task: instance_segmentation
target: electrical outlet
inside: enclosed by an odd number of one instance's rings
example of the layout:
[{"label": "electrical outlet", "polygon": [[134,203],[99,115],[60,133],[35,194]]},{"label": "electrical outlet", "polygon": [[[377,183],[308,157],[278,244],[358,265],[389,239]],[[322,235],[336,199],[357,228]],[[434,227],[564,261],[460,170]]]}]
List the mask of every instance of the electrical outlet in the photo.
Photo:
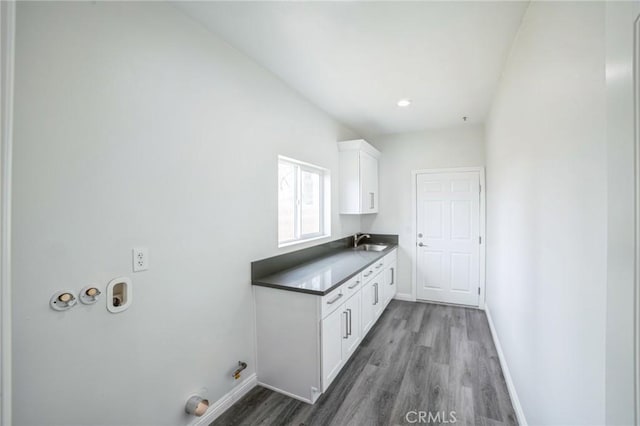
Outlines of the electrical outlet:
[{"label": "electrical outlet", "polygon": [[149,253],[148,248],[142,247],[138,248],[133,248],[132,252],[133,258],[133,272],[136,272],[148,270],[149,266]]}]

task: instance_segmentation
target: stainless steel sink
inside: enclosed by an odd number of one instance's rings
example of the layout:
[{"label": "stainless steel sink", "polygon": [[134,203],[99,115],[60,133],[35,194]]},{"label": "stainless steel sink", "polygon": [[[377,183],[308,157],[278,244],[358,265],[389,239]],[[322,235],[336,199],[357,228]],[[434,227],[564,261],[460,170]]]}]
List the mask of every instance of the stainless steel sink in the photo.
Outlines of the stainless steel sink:
[{"label": "stainless steel sink", "polygon": [[358,250],[369,251],[374,251],[379,252],[384,250],[388,248],[388,245],[378,244],[361,244],[363,245],[359,245],[356,249]]}]

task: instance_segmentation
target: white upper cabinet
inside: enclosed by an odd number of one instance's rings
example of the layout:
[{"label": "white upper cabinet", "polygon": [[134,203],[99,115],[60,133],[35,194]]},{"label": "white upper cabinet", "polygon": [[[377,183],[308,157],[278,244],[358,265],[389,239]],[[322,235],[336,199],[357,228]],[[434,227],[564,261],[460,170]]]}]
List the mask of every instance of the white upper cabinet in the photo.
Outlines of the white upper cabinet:
[{"label": "white upper cabinet", "polygon": [[381,153],[363,139],[339,142],[338,146],[340,153],[340,172],[339,176],[340,196],[340,214],[364,214],[377,213],[379,200],[378,185],[378,159]]}]

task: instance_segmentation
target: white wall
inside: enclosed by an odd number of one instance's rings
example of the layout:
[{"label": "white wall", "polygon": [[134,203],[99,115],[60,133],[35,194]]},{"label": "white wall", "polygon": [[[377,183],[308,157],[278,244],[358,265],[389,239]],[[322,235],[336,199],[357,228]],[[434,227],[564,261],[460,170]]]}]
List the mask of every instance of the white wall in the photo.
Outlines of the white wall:
[{"label": "white wall", "polygon": [[[230,373],[240,359],[250,363],[246,377],[255,371],[250,274],[250,261],[277,254],[276,206],[277,153],[330,168],[333,174],[332,240],[359,230],[359,218],[337,215],[338,140],[356,137],[251,61],[169,5],[160,3],[90,2],[19,3],[17,14],[16,81],[13,225],[14,319],[14,425],[181,425],[190,421],[183,412],[186,397],[201,389],[214,402],[234,386]],[[48,308],[49,297],[58,289],[78,290],[93,282],[103,289],[111,277],[132,276],[135,296],[130,310],[116,315],[106,312],[104,300],[93,306],[80,305],[63,314]],[[130,249],[135,246],[150,247],[150,271],[132,274]]]},{"label": "white wall", "polygon": [[605,142],[604,3],[531,2],[503,74],[487,125],[487,149],[488,251],[487,302],[525,415],[530,424],[605,424],[605,366],[607,175],[607,152]]},{"label": "white wall", "polygon": [[380,210],[378,214],[362,216],[362,227],[365,232],[399,234],[398,264],[398,294],[406,297],[412,293],[412,276],[411,251],[414,250],[412,231],[412,216],[411,171],[420,169],[458,167],[484,166],[484,126],[468,124],[456,127],[412,133],[381,136],[367,139],[383,153],[379,162]]},{"label": "white wall", "polygon": [[607,246],[607,341],[606,364],[606,415],[607,425],[628,425],[634,423],[634,304],[634,208],[634,124],[633,55],[634,21],[640,13],[640,2],[608,2],[606,6],[606,56],[607,116],[608,225]]}]

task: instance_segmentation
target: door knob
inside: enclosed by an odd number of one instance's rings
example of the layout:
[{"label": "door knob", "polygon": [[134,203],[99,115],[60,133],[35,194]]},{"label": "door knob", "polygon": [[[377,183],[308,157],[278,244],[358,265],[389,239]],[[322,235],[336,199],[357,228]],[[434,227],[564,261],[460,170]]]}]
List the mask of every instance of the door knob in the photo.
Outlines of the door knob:
[{"label": "door knob", "polygon": [[418,246],[423,247],[424,245],[421,241],[418,245]]},{"label": "door knob", "polygon": [[423,236],[422,232],[421,234],[420,232],[418,235],[419,238],[422,238]]}]

